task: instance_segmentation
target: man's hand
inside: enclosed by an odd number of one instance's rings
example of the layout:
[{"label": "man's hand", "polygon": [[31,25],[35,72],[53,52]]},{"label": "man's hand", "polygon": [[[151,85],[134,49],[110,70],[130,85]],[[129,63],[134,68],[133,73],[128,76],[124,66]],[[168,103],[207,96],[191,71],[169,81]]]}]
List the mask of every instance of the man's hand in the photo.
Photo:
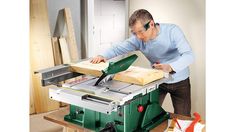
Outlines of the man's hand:
[{"label": "man's hand", "polygon": [[163,70],[165,72],[169,73],[173,71],[173,70],[169,64],[156,64],[156,63],[152,65],[152,67],[159,70]]},{"label": "man's hand", "polygon": [[106,58],[100,55],[97,56],[91,59],[93,60],[89,61],[94,64],[102,62],[106,62]]}]

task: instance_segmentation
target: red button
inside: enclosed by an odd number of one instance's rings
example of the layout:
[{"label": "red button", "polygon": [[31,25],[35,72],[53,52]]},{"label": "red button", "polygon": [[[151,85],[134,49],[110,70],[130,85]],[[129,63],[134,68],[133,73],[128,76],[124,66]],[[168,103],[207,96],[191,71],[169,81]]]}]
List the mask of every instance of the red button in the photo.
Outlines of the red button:
[{"label": "red button", "polygon": [[142,105],[139,105],[138,108],[138,112],[143,112],[144,108]]}]

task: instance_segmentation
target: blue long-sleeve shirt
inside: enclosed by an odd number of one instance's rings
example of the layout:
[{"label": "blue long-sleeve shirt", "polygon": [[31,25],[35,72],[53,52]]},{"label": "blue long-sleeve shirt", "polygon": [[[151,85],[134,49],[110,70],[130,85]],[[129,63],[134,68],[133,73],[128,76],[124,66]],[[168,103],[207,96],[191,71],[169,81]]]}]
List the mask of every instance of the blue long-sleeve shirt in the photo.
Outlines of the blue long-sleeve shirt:
[{"label": "blue long-sleeve shirt", "polygon": [[112,58],[116,56],[125,54],[134,51],[138,50],[142,52],[149,61],[150,61],[151,65],[157,62],[159,62],[162,64],[169,64],[176,73],[172,74],[173,80],[171,81],[166,82],[169,83],[175,83],[184,80],[189,77],[189,66],[194,60],[194,56],[191,48],[183,33],[179,27],[173,24],[164,24],[160,23],[160,31],[157,37],[154,39],[144,42],[133,35],[128,39],[123,42],[112,47],[102,54],[101,55],[108,59]]}]

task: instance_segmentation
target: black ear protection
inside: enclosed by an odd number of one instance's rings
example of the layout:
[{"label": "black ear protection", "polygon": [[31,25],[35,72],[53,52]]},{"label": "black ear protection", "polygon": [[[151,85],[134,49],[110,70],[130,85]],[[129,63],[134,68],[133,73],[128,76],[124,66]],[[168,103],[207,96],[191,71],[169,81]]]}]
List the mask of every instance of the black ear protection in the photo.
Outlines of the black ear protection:
[{"label": "black ear protection", "polygon": [[[149,29],[150,25],[149,26],[150,22],[150,21],[144,25],[145,30],[147,31]],[[159,24],[159,23],[155,23],[154,26],[160,25]]]}]

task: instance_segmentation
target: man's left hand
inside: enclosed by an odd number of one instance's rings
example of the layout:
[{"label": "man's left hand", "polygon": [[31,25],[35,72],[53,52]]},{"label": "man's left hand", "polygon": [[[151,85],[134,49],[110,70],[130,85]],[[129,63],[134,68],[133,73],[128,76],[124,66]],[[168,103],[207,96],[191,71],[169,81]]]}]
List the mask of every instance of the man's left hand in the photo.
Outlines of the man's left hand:
[{"label": "man's left hand", "polygon": [[151,66],[156,69],[161,70],[168,73],[172,72],[172,69],[170,65],[168,64],[156,64],[156,63]]}]

